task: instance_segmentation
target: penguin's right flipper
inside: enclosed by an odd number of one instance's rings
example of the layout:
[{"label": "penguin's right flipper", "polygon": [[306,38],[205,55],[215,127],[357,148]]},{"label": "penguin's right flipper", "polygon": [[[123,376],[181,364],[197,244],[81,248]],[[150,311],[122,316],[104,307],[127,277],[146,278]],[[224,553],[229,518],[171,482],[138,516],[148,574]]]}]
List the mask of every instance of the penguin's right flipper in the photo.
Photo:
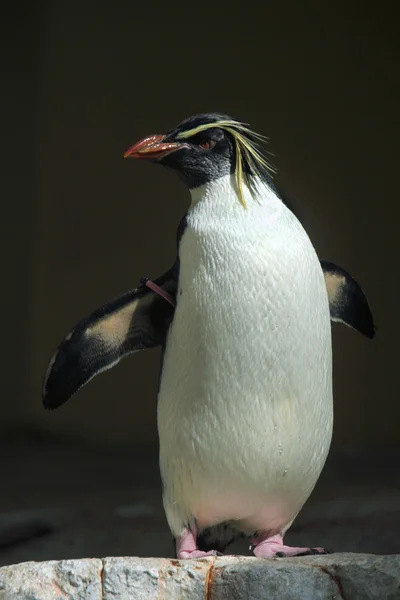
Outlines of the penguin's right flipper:
[{"label": "penguin's right flipper", "polygon": [[360,286],[351,275],[342,268],[331,262],[322,260],[321,263],[328,293],[331,320],[340,322],[356,330],[368,338],[373,338],[375,334],[375,328],[371,311],[366,297]]},{"label": "penguin's right flipper", "polygon": [[[148,287],[144,286],[128,292],[104,305],[78,323],[63,340],[50,361],[43,383],[43,403],[45,408],[54,409],[66,402],[71,396],[98,374],[113,367],[123,358],[129,354],[142,349],[152,348],[163,344],[174,313],[174,308],[162,297]],[[176,296],[177,282],[175,267],[156,280],[156,284],[174,298]]]}]

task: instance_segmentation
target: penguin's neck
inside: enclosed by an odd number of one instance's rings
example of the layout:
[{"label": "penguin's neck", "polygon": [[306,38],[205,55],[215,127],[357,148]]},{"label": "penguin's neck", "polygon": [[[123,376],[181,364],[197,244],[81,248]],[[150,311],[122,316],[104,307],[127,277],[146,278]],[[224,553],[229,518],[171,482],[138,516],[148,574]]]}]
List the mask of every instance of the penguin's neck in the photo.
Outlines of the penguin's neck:
[{"label": "penguin's neck", "polygon": [[244,183],[244,196],[246,207],[240,202],[238,193],[235,173],[217,179],[206,184],[190,190],[191,196],[191,204],[187,215],[195,218],[207,215],[212,222],[223,221],[235,222],[238,224],[251,221],[255,222],[258,220],[275,222],[285,208],[284,204],[267,183],[258,178],[254,178],[252,192]]}]

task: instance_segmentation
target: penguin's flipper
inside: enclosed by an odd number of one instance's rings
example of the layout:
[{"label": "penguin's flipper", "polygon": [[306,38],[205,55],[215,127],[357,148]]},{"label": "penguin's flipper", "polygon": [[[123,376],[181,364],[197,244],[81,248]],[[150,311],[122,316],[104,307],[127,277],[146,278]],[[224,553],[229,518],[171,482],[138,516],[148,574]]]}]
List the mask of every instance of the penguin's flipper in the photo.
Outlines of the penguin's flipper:
[{"label": "penguin's flipper", "polygon": [[[98,374],[113,367],[123,358],[129,354],[142,349],[152,348],[163,344],[174,313],[174,307],[149,287],[143,286],[128,292],[104,305],[78,323],[63,340],[50,361],[43,383],[43,404],[46,409],[55,409],[64,403],[76,392]],[[156,280],[156,284],[174,299],[176,295],[177,281],[176,274],[174,268]]]},{"label": "penguin's flipper", "polygon": [[371,311],[366,297],[360,286],[351,275],[342,268],[331,262],[322,260],[321,264],[323,271],[327,288],[329,301],[331,320],[340,322],[356,330],[368,338],[373,338],[375,333],[375,328]]}]

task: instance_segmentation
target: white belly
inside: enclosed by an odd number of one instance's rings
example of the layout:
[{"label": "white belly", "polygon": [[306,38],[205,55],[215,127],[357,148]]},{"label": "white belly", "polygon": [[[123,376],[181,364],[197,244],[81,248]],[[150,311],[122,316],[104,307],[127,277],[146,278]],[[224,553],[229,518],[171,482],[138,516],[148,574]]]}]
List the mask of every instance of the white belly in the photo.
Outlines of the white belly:
[{"label": "white belly", "polygon": [[295,218],[285,209],[275,223],[264,222],[261,207],[255,224],[247,214],[237,227],[224,216],[223,226],[216,220],[212,224],[204,218],[204,209],[200,204],[192,212],[180,246],[181,265],[178,302],[166,349],[159,395],[158,421],[160,441],[160,465],[165,486],[164,503],[169,524],[174,534],[178,535],[184,525],[195,519],[201,527],[235,519],[243,529],[280,531],[292,521],[314,487],[326,458],[330,443],[332,426],[331,351],[331,330],[326,288],[319,262],[309,240]]}]

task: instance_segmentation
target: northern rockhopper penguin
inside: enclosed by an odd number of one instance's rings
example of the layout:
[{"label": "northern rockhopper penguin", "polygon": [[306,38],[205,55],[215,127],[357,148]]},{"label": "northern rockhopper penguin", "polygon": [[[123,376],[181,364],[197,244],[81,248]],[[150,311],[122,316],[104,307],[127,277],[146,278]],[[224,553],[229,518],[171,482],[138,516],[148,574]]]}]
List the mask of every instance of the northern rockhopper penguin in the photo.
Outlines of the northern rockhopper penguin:
[{"label": "northern rockhopper penguin", "polygon": [[145,280],[141,286],[108,303],[80,322],[61,343],[47,369],[43,390],[44,407],[54,410],[94,376],[111,367],[128,354],[148,347],[163,346],[158,402],[158,424],[164,509],[175,542],[177,558],[194,558],[221,552],[237,537],[247,537],[256,557],[291,556],[325,552],[322,548],[288,547],[282,538],[314,488],[327,457],[331,440],[333,416],[331,320],[342,322],[369,337],[374,337],[374,324],[367,301],[359,285],[346,271],[330,262],[320,261],[303,227],[279,197],[261,145],[262,138],[240,122],[222,114],[210,113],[189,118],[165,135],[153,135],[137,142],[124,156],[152,160],[176,172],[190,191],[191,203],[178,228],[177,258],[171,269],[153,282]]}]

